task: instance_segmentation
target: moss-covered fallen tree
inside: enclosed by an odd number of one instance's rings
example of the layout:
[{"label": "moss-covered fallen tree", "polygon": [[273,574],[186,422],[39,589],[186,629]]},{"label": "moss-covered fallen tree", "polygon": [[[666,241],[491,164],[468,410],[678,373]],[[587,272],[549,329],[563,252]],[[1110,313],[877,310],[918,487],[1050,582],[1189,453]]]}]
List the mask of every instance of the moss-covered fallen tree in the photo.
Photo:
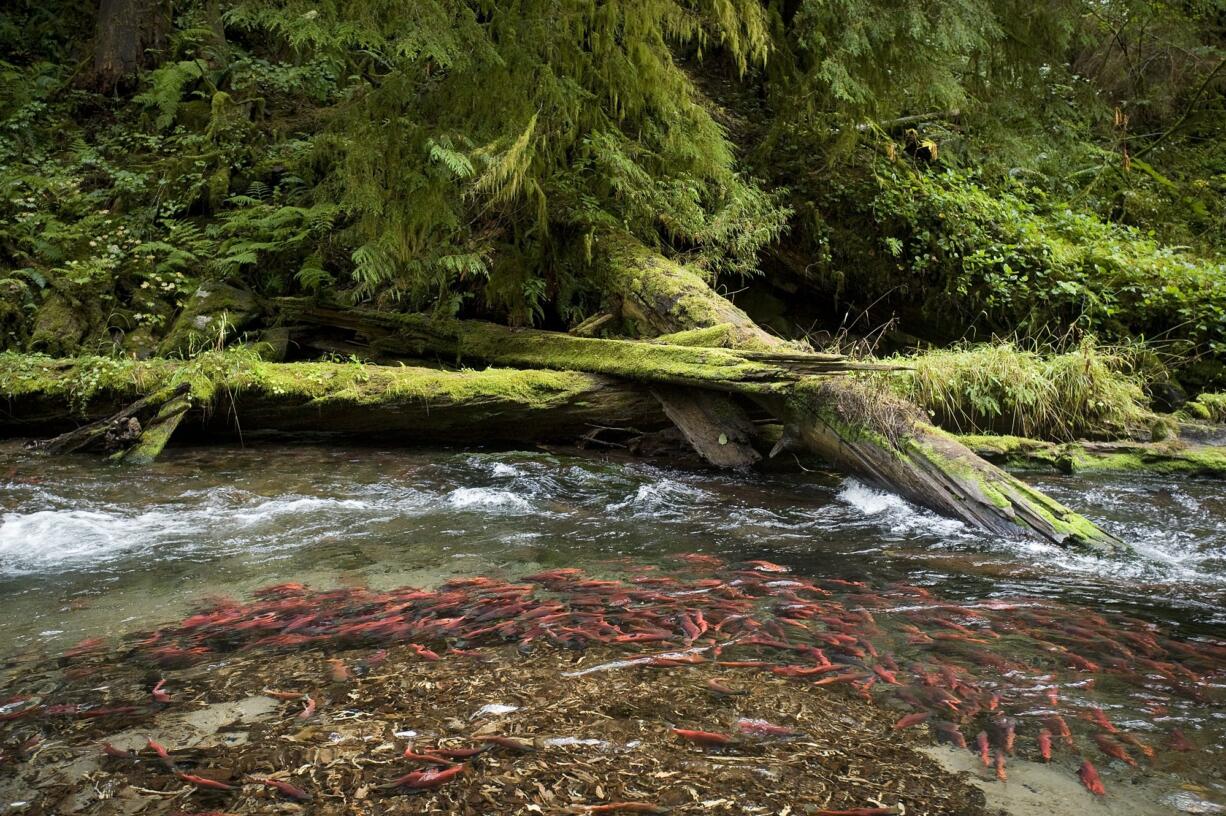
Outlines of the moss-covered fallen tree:
[{"label": "moss-covered fallen tree", "polygon": [[1002,466],[1014,469],[1054,470],[1063,473],[1145,472],[1163,474],[1181,474],[1219,478],[1226,477],[1226,447],[1189,444],[1178,441],[1145,443],[1128,441],[1055,443],[1023,437],[990,435],[967,435],[958,437],[961,442],[980,456]]},{"label": "moss-covered fallen tree", "polygon": [[601,376],[574,372],[496,369],[449,371],[410,366],[320,362],[268,363],[246,352],[209,353],[188,361],[161,359],[139,361],[94,357],[56,359],[34,355],[0,354],[0,433],[30,435],[69,431],[83,423],[107,419],[137,400],[162,397],[169,401],[184,384],[189,408],[184,425],[223,435],[260,431],[363,436],[396,444],[573,441],[590,433],[595,427],[628,426],[650,429],[667,425],[668,420],[647,388]]},{"label": "moss-covered fallen tree", "polygon": [[[1086,519],[981,458],[949,434],[927,423],[915,406],[890,395],[886,389],[852,379],[811,377],[791,388],[786,396],[764,395],[758,399],[788,427],[787,439],[840,468],[936,511],[1000,535],[1028,535],[1061,544],[1074,544],[1109,551],[1121,548],[1121,542]],[[763,351],[788,348],[785,342],[763,331],[742,311],[714,292],[698,274],[656,253],[626,235],[605,235],[602,248],[606,256],[606,290],[612,296],[610,305],[648,336],[720,326],[722,340],[732,347]]]}]

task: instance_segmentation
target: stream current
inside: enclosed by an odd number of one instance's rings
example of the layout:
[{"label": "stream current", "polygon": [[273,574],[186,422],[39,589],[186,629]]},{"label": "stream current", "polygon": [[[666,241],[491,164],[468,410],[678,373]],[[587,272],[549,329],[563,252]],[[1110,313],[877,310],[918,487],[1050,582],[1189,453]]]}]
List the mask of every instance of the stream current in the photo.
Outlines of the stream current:
[{"label": "stream current", "polygon": [[[1226,641],[1226,493],[1220,482],[1179,477],[1026,475],[1028,481],[1095,520],[1135,547],[1132,558],[1106,560],[1032,542],[986,537],[852,480],[820,474],[736,475],[672,470],[640,462],[541,452],[468,452],[270,445],[171,449],[149,469],[117,469],[91,457],[42,458],[10,442],[0,448],[0,654],[62,649],[88,637],[115,637],[182,616],[203,600],[220,596],[246,597],[257,587],[284,581],[379,588],[436,585],[451,577],[481,574],[513,578],[542,568],[580,567],[599,575],[619,559],[665,566],[673,553],[703,552],[734,560],[769,559],[801,575],[863,581],[875,587],[901,581],[926,588],[951,603],[966,604],[1021,597],[1142,619],[1180,638]],[[1226,712],[1220,696],[1180,709],[1168,717],[1219,759],[1226,744]],[[1221,769],[1194,775],[1211,800],[1226,801]]]}]

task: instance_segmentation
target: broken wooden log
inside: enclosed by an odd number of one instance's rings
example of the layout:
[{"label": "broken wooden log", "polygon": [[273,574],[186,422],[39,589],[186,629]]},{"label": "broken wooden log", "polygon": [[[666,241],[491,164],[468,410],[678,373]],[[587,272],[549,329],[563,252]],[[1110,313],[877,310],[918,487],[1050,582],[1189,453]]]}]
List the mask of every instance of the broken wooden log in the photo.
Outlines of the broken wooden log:
[{"label": "broken wooden log", "polygon": [[176,386],[141,396],[111,415],[73,429],[51,439],[38,443],[34,447],[50,454],[65,454],[91,449],[115,451],[115,458],[126,461],[136,451],[133,462],[153,461],[190,405],[188,382]]},{"label": "broken wooden log", "polygon": [[457,366],[477,361],[502,366],[588,372],[653,384],[695,387],[735,393],[776,393],[806,376],[865,370],[891,370],[899,366],[858,362],[836,354],[816,354],[787,349],[749,349],[717,348],[681,344],[592,338],[532,329],[518,329],[480,321],[450,319],[320,303],[287,298],[275,300],[274,307],[287,318],[324,327],[349,329],[365,337],[375,352],[426,358],[436,357]]},{"label": "broken wooden log", "polygon": [[[952,436],[927,423],[916,407],[856,379],[814,376],[793,385],[785,394],[760,394],[755,398],[790,427],[788,437],[842,470],[942,514],[998,535],[1027,535],[1058,544],[1083,546],[1108,552],[1124,550],[1123,543],[1085,518],[975,455]],[[740,309],[713,291],[699,275],[624,234],[605,234],[599,242],[605,265],[604,286],[613,307],[648,336],[703,329],[718,329],[720,337],[737,348],[759,351],[793,350],[793,346],[763,331]]]}]

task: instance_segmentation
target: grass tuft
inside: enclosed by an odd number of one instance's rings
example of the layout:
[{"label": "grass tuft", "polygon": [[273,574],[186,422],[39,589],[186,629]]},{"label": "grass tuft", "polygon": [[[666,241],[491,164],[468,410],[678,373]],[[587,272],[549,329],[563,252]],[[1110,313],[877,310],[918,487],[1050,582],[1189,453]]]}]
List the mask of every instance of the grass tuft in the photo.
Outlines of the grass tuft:
[{"label": "grass tuft", "polygon": [[1046,356],[1011,343],[971,345],[898,359],[915,370],[890,376],[896,392],[920,405],[937,425],[953,432],[967,434],[1004,434],[1057,441],[1069,441],[1080,438],[1109,439],[1152,433],[1162,422],[1148,407],[1143,388],[1143,376],[1137,373],[1129,351],[1086,339],[1068,352]]}]

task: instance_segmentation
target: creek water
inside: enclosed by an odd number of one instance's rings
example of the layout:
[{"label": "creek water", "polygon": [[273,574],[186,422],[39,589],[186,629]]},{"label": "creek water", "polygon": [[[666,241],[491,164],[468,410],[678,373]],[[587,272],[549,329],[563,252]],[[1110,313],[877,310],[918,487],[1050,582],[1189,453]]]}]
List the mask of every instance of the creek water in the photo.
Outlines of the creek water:
[{"label": "creek water", "polygon": [[[1182,639],[1226,641],[1226,492],[1221,483],[1176,477],[1029,475],[1031,482],[1104,525],[1135,548],[1134,557],[1106,560],[1032,542],[988,538],[849,479],[810,473],[741,476],[672,470],[648,464],[542,452],[465,452],[298,446],[174,448],[148,469],[114,468],[93,457],[43,459],[9,442],[0,449],[0,652],[61,649],[86,637],[114,637],[181,616],[202,600],[220,595],[246,597],[253,588],[286,580],[314,585],[431,586],[458,575],[518,576],[545,567],[582,567],[598,575],[620,559],[666,565],[669,554],[703,551],[733,560],[766,559],[790,567],[794,574],[863,581],[874,587],[905,580],[957,605],[1016,598],[1143,619]],[[1226,748],[1226,709],[1219,685],[1208,696],[1173,707],[1158,719],[1194,734],[1203,751],[1187,761],[1186,773],[1211,800],[1226,802],[1226,780],[1217,764]],[[1127,718],[1135,701],[1107,689],[1102,700]]]}]

